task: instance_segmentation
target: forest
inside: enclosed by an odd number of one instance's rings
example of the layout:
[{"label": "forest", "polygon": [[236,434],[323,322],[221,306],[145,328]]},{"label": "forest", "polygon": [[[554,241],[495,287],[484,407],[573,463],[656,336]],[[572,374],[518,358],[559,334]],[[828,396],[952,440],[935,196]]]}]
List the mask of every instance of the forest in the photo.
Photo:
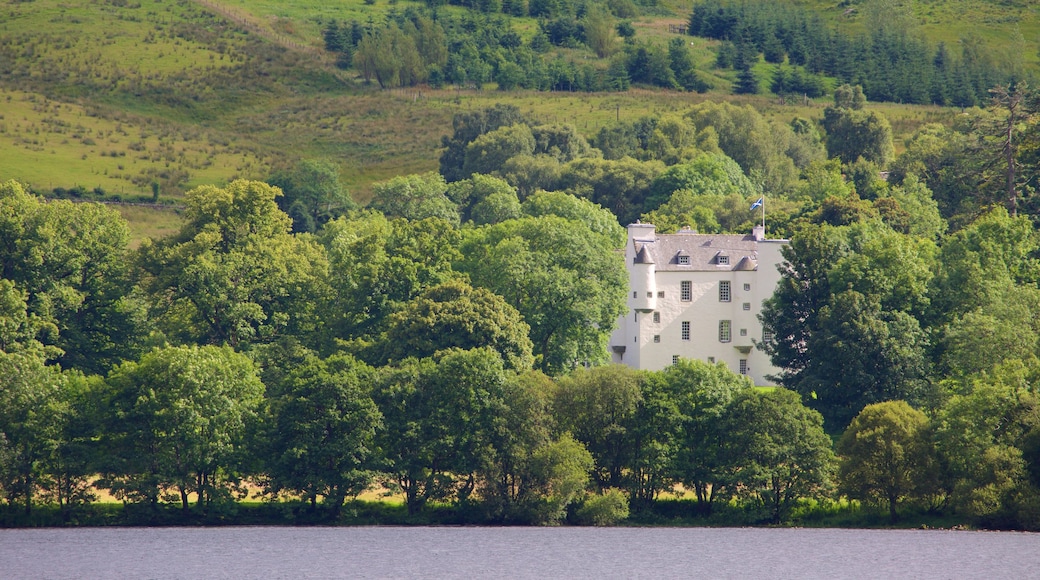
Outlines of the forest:
[{"label": "forest", "polygon": [[[5,5],[0,20],[0,526],[291,523],[955,526],[1040,530],[1040,219],[1040,101],[1036,86],[1035,8],[1022,1],[925,3],[849,0],[822,9],[819,2],[460,0],[265,3],[95,0],[82,4],[36,0]],[[760,317],[772,340],[758,344],[781,370],[776,387],[755,385],[723,366],[689,359],[657,372],[607,365],[606,341],[627,298],[623,226],[640,219],[664,230],[746,233],[759,217],[747,208],[765,197],[769,236],[790,239],[780,284]],[[141,222],[158,216],[167,221],[142,235]]]},{"label": "forest", "polygon": [[[402,175],[377,183],[367,208],[358,208],[327,159],[306,159],[265,179],[196,187],[185,195],[184,224],[176,233],[131,247],[127,222],[102,204],[45,199],[14,180],[0,184],[0,434],[0,487],[4,525],[30,524],[43,510],[64,523],[92,521],[102,492],[123,505],[110,522],[228,521],[248,497],[294,521],[346,521],[360,494],[374,487],[401,498],[405,521],[426,522],[447,508],[452,522],[616,524],[627,519],[664,522],[677,514],[714,523],[806,523],[823,513],[879,514],[883,523],[931,515],[986,528],[1040,528],[1040,410],[1035,393],[1040,370],[1040,269],[1034,188],[1038,165],[1037,101],[1027,85],[997,87],[987,109],[970,109],[952,125],[926,124],[896,154],[890,125],[858,86],[839,86],[821,121],[767,119],[751,107],[708,101],[677,113],[615,123],[587,139],[571,124],[538,124],[506,105],[456,114],[442,145],[439,171]],[[760,345],[782,370],[777,388],[759,388],[723,366],[688,359],[654,373],[607,365],[606,341],[627,295],[622,225],[641,218],[665,231],[689,224],[702,232],[745,232],[755,218],[747,207],[763,194],[769,201],[769,234],[790,239],[780,285],[760,316],[774,340]]]}]

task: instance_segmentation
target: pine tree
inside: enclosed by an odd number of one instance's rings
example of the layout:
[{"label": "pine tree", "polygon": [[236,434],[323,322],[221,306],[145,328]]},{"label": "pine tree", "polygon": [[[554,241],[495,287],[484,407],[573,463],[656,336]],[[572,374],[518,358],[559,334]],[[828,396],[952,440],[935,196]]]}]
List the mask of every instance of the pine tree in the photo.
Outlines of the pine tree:
[{"label": "pine tree", "polygon": [[737,76],[737,81],[734,87],[734,94],[757,94],[760,92],[759,81],[753,70],[749,67],[742,68]]}]

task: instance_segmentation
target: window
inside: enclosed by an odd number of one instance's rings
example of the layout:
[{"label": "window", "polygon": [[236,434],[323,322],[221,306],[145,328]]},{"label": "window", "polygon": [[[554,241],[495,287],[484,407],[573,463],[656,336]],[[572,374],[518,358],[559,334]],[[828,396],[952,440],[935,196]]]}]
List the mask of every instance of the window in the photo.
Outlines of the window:
[{"label": "window", "polygon": [[719,342],[731,342],[731,320],[721,320],[719,323]]},{"label": "window", "polygon": [[690,341],[690,321],[683,321],[681,324],[681,336],[682,340],[686,341]]},{"label": "window", "polygon": [[742,305],[742,309],[745,311],[750,311],[751,309],[751,303],[747,302],[744,302]]},{"label": "window", "polygon": [[635,299],[639,296],[638,295],[637,291],[633,291],[633,299]]},{"label": "window", "polygon": [[717,257],[717,264],[720,265],[729,265],[729,256],[725,255],[720,255],[718,256]]},{"label": "window", "polygon": [[731,302],[731,282],[723,280],[719,284],[719,302]]},{"label": "window", "polygon": [[660,313],[658,312],[654,312],[653,315],[653,322],[656,323],[660,323]]},{"label": "window", "polygon": [[648,299],[653,298],[653,292],[647,292],[646,294]]},{"label": "window", "polygon": [[745,283],[743,286],[743,290],[746,291],[746,292],[751,290],[751,286],[749,283]]},{"label": "window", "polygon": [[689,265],[690,263],[690,256],[686,255],[679,255],[678,258],[678,264],[681,265]]},{"label": "window", "polygon": [[660,335],[654,335],[653,338],[653,342],[656,343],[660,343],[661,341]]},{"label": "window", "polygon": [[739,332],[741,337],[747,336],[748,333],[746,328],[742,328]]},{"label": "window", "polygon": [[767,330],[763,330],[762,339],[763,343],[772,343],[773,341],[773,333]]},{"label": "window", "polygon": [[672,358],[672,365],[677,365],[679,361],[679,355],[673,355]]},{"label": "window", "polygon": [[634,315],[634,321],[637,322],[638,322],[638,312],[635,312]]},{"label": "window", "polygon": [[663,291],[658,291],[658,298],[664,298],[665,296],[665,292]]},{"label": "window", "polygon": [[739,374],[744,375],[748,374],[748,363],[747,359],[739,359]]},{"label": "window", "polygon": [[681,301],[692,301],[692,281],[681,281]]}]

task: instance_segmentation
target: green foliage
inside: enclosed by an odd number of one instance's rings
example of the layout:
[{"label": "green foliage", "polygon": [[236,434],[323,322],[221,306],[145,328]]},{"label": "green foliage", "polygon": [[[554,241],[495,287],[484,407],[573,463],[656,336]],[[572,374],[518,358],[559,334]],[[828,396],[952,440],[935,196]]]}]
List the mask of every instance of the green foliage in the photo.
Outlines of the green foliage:
[{"label": "green foliage", "polygon": [[334,308],[325,313],[325,326],[332,338],[347,340],[372,340],[386,330],[390,316],[427,289],[459,277],[452,269],[452,263],[459,258],[460,232],[449,223],[437,218],[414,221],[400,219],[390,220],[377,212],[364,211],[329,222],[318,237],[328,257]]},{"label": "green foliage", "polygon": [[427,218],[439,218],[453,224],[459,224],[459,213],[455,206],[447,196],[447,184],[442,176],[433,172],[395,177],[387,181],[375,184],[373,198],[369,205],[370,209],[375,209],[392,218],[403,218],[411,220],[421,220]]},{"label": "green foliage", "polygon": [[[741,75],[749,75],[748,61],[757,61],[761,52],[769,63],[783,63],[786,57],[791,64],[804,66],[812,72],[835,77],[845,83],[861,83],[866,97],[874,101],[947,104],[970,106],[987,97],[986,90],[999,82],[1019,78],[1021,57],[1011,57],[1002,67],[995,66],[996,50],[983,49],[977,36],[967,35],[962,38],[962,53],[959,59],[953,59],[943,44],[932,46],[914,23],[914,18],[877,4],[868,4],[865,18],[857,18],[860,10],[850,9],[839,22],[856,21],[851,25],[830,26],[820,15],[824,8],[793,4],[778,5],[769,1],[733,2],[726,0],[710,0],[695,5],[689,18],[689,31],[692,35],[725,41],[715,64],[720,67],[741,69]],[[934,9],[927,8],[927,20],[935,20]],[[746,86],[736,92],[749,90]]]},{"label": "green foliage", "polygon": [[887,166],[894,156],[891,127],[886,118],[879,113],[845,108],[828,107],[824,112],[823,126],[827,135],[826,139],[828,156],[840,158],[845,163],[852,163],[861,158],[873,162],[882,167]]},{"label": "green foliage", "polygon": [[718,428],[727,432],[727,451],[732,454],[732,463],[737,467],[739,495],[760,502],[768,513],[769,523],[778,524],[788,520],[799,499],[815,499],[828,497],[835,468],[835,459],[830,439],[824,431],[820,414],[804,406],[796,393],[781,388],[766,392],[747,390],[740,392],[729,408],[724,420]]},{"label": "green foliage", "polygon": [[783,252],[788,262],[781,267],[781,279],[773,297],[766,300],[761,319],[766,330],[773,333],[774,341],[763,345],[775,364],[784,369],[779,379],[785,385],[803,395],[810,405],[822,413],[831,432],[842,429],[866,404],[895,399],[921,401],[926,395],[928,338],[920,322],[929,303],[927,291],[935,247],[929,242],[898,234],[873,220],[840,227],[827,225],[803,228]]},{"label": "green foliage", "polygon": [[469,275],[474,286],[486,288],[502,296],[519,311],[530,327],[537,368],[552,373],[562,372],[584,361],[597,362],[606,359],[606,343],[611,329],[624,307],[626,277],[621,257],[613,251],[610,239],[590,230],[582,223],[554,216],[541,216],[512,220],[470,231],[461,245],[462,257],[457,269]]},{"label": "green foliage", "polygon": [[534,136],[530,128],[525,124],[517,124],[497,129],[481,135],[466,146],[461,176],[468,177],[476,173],[491,174],[495,172],[509,159],[516,156],[529,155],[534,154],[536,144]]},{"label": "green foliage", "polygon": [[[15,284],[6,288],[5,310],[24,320],[12,324],[22,327],[23,343],[28,332],[49,348],[48,357],[56,357],[61,364],[91,372],[102,372],[135,352],[139,322],[136,305],[130,297],[128,254],[129,228],[117,212],[97,203],[47,202],[29,193],[17,182],[0,183],[0,278]],[[23,307],[13,292],[24,293]]]},{"label": "green foliage", "polygon": [[[47,366],[40,352],[0,352],[0,423],[0,434],[3,434],[0,468],[0,496],[10,505],[23,504],[26,516],[31,513],[34,500],[48,490],[59,491],[61,480],[51,479],[55,475],[76,475],[82,481],[87,472],[75,474],[59,471],[68,412],[62,412],[63,394],[69,387],[69,378],[55,366]],[[60,503],[71,499],[59,495],[57,499]]]},{"label": "green foliage", "polygon": [[619,222],[625,224],[634,222],[641,214],[651,183],[664,169],[664,165],[658,161],[641,162],[631,158],[616,160],[586,158],[573,161],[562,168],[557,185],[559,189],[578,197],[585,198],[609,210],[617,216]]},{"label": "green foliage", "polygon": [[610,526],[615,525],[628,518],[629,514],[628,500],[620,490],[610,489],[601,494],[589,495],[578,510],[576,516],[578,523],[586,525],[601,526]]},{"label": "green foliage", "polygon": [[197,494],[197,507],[202,513],[229,499],[240,483],[246,435],[257,418],[264,392],[254,364],[248,357],[225,346],[162,347],[147,353],[137,362],[127,362],[112,371],[108,377],[109,393],[105,403],[111,408],[102,438],[107,457],[101,470],[104,475],[102,485],[119,498],[143,503],[155,508],[168,492],[174,493],[186,512],[189,508],[189,494]]},{"label": "green foliage", "polygon": [[461,502],[466,502],[478,483],[472,475],[492,462],[495,450],[493,442],[498,432],[498,418],[507,406],[506,391],[507,382],[500,355],[491,349],[483,348],[466,351],[458,350],[446,353],[439,361],[408,359],[398,368],[386,367],[378,380],[374,397],[383,414],[386,427],[379,442],[387,463],[385,469],[405,492],[409,513],[418,513],[431,500],[453,498]]},{"label": "green foliage", "polygon": [[355,496],[369,487],[375,476],[375,432],[381,425],[381,416],[368,391],[373,377],[372,369],[348,356],[337,355],[323,360],[311,355],[294,368],[274,390],[276,395],[270,397],[270,416],[266,430],[265,453],[259,447],[253,451],[263,458],[264,470],[267,476],[266,491],[276,497],[287,493],[314,504],[320,496],[332,519],[338,515],[345,498]]},{"label": "green foliage", "polygon": [[522,210],[525,215],[533,217],[552,215],[583,223],[590,231],[601,235],[608,239],[612,247],[619,248],[623,246],[627,235],[624,229],[620,227],[614,215],[607,210],[592,202],[563,192],[549,192],[541,191],[527,198],[522,205]]},{"label": "green foliage", "polygon": [[223,188],[204,186],[187,193],[186,224],[177,236],[140,248],[141,285],[149,300],[150,313],[166,336],[187,343],[241,346],[270,341],[280,336],[315,332],[319,323],[315,316],[327,294],[328,262],[319,245],[312,239],[290,235],[291,218],[279,210],[275,202],[278,191],[264,183],[238,180]]},{"label": "green foliage", "polygon": [[463,171],[468,145],[481,136],[492,131],[517,124],[523,120],[516,106],[500,104],[493,107],[472,112],[458,113],[452,119],[453,134],[450,138],[446,136],[442,138],[442,145],[445,149],[441,156],[439,173],[449,182],[458,181],[468,176]]},{"label": "green foliage", "polygon": [[891,522],[897,521],[899,502],[910,502],[928,499],[936,491],[938,463],[929,438],[928,419],[923,413],[912,408],[903,400],[868,405],[855,417],[838,442],[838,452],[842,459],[839,477],[841,491],[850,497],[878,504],[887,505]]},{"label": "green foliage", "polygon": [[534,361],[531,342],[528,337],[529,327],[522,319],[519,312],[499,296],[483,288],[473,288],[461,281],[452,281],[428,289],[390,317],[388,330],[376,348],[380,351],[382,360],[400,361],[408,357],[425,358],[453,348],[466,350],[486,346],[501,355],[505,368],[516,371],[530,370]]},{"label": "green foliage", "polygon": [[762,115],[749,106],[740,107],[724,102],[719,103],[705,102],[692,108],[686,115],[700,131],[712,126],[718,137],[718,145],[722,152],[737,162],[747,175],[768,193],[787,191],[794,183],[798,175],[793,159],[787,155],[787,145],[795,136],[790,126],[767,121]]},{"label": "green foliage", "polygon": [[642,399],[640,384],[643,374],[626,366],[610,365],[586,370],[576,369],[559,380],[553,406],[561,430],[570,433],[587,448],[595,463],[593,478],[600,489],[625,487],[624,478],[633,461],[632,437],[630,432],[635,426],[636,411]]},{"label": "green foliage", "polygon": [[731,499],[737,484],[736,473],[740,467],[740,460],[733,455],[734,448],[728,445],[730,432],[722,427],[723,418],[732,402],[751,386],[749,380],[726,369],[724,365],[713,365],[695,360],[680,359],[679,363],[662,370],[660,376],[675,399],[681,422],[676,437],[675,457],[672,466],[673,478],[695,492],[700,512],[709,514],[716,504]]},{"label": "green foliage", "polygon": [[[504,199],[510,196],[513,198],[517,197],[516,189],[503,179],[489,175],[475,174],[466,179],[448,184],[446,195],[459,209],[459,214],[463,221],[473,221],[473,210],[493,194],[499,199]],[[486,211],[492,208],[485,208],[481,211]]]},{"label": "green foliage", "polygon": [[340,183],[338,168],[329,160],[320,160],[308,159],[300,162],[290,171],[273,176],[268,183],[281,189],[283,195],[276,198],[279,207],[293,219],[293,232],[313,232],[326,222],[339,216],[356,207],[349,194]]}]

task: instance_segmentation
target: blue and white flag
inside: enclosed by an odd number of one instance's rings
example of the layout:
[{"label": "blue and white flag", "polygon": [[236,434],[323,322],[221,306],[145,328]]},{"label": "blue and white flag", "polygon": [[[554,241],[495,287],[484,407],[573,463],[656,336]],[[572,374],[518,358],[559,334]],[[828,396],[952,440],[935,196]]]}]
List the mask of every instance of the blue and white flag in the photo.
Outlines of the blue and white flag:
[{"label": "blue and white flag", "polygon": [[750,211],[752,211],[759,207],[763,205],[764,201],[764,197],[760,197],[757,201],[752,204],[749,210]]}]

